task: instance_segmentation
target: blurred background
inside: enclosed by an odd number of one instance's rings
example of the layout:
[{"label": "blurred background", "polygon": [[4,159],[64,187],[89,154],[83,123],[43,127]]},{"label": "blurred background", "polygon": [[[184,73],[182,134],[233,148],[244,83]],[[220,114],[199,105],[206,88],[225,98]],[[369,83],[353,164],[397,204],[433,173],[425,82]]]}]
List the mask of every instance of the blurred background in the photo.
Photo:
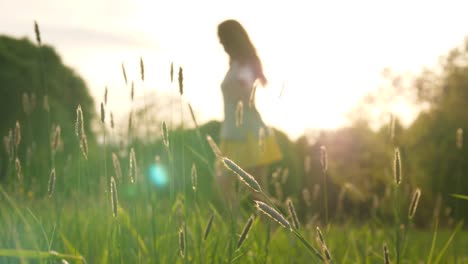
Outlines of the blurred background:
[{"label": "blurred background", "polygon": [[[0,0],[0,134],[4,140],[0,166],[2,184],[9,184],[13,152],[21,159],[28,188],[34,188],[36,195],[46,191],[49,167],[54,162],[66,175],[73,169],[72,155],[76,155],[79,144],[74,133],[77,105],[82,104],[90,152],[90,167],[101,165],[100,151],[106,130],[109,147],[124,159],[131,144],[141,153],[142,168],[150,168],[155,156],[167,159],[161,139],[161,122],[167,122],[175,143],[183,134],[193,151],[182,152],[181,172],[189,172],[193,162],[200,163],[200,188],[210,190],[213,155],[201,162],[196,153],[207,153],[207,143],[198,140],[197,131],[211,135],[217,140],[222,112],[221,82],[228,68],[228,60],[216,35],[217,25],[225,19],[235,18],[245,26],[261,58],[269,84],[257,92],[257,105],[266,123],[276,129],[285,157],[284,161],[271,165],[271,191],[281,201],[290,195],[309,193],[314,201],[300,200],[300,208],[323,207],[321,191],[320,146],[326,146],[329,160],[328,181],[330,214],[343,219],[348,215],[365,218],[371,214],[391,215],[392,203],[388,201],[391,189],[394,148],[400,147],[402,159],[404,200],[409,200],[415,188],[422,188],[422,197],[416,223],[425,227],[428,217],[440,210],[446,214],[446,226],[455,218],[453,193],[468,194],[468,154],[463,142],[463,131],[468,131],[468,53],[466,3],[462,1],[352,1],[329,1],[325,3],[298,1],[146,1],[142,0],[94,1],[12,1]],[[49,140],[58,124],[61,128],[61,154],[51,161]],[[171,63],[176,77],[180,66],[184,71],[184,94],[180,97],[177,82],[169,80]],[[10,148],[17,120],[23,129],[22,142],[16,151]],[[99,121],[100,105],[107,93],[105,127]],[[41,26],[42,46],[38,46],[34,30],[34,20]],[[468,218],[468,203],[461,203],[458,215]],[[145,80],[140,79],[140,59],[144,60]],[[192,120],[187,104],[192,106],[199,128]],[[64,186],[73,187],[73,181],[62,179]],[[150,177],[151,170],[142,169],[142,176]],[[191,188],[188,180],[183,183],[182,188]],[[115,127],[109,125],[112,111]],[[298,210],[305,216],[309,210]],[[106,162],[112,166],[110,154]],[[190,178],[190,172],[180,177]]]}]

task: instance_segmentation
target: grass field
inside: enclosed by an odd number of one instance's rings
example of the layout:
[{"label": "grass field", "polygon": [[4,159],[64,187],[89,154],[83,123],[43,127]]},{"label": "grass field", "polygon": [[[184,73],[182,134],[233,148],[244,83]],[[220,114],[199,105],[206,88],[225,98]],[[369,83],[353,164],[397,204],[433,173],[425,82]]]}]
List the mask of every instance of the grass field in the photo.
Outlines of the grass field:
[{"label": "grass field", "polygon": [[[298,230],[294,225],[286,204],[266,195],[260,196],[265,203],[284,217],[291,229],[283,227],[276,221],[274,213],[271,218],[257,210],[251,194],[255,192],[243,181],[238,181],[237,195],[238,200],[226,205],[215,199],[208,199],[206,195],[199,194],[200,188],[191,188],[195,183],[185,183],[189,187],[178,189],[176,184],[173,192],[157,188],[142,171],[133,184],[129,178],[114,181],[116,189],[110,192],[110,183],[105,185],[105,177],[93,191],[86,190],[86,175],[99,175],[102,168],[87,171],[85,160],[77,154],[83,174],[75,177],[83,177],[79,185],[68,189],[62,188],[66,179],[56,180],[50,192],[25,190],[19,184],[10,186],[8,192],[2,187],[0,195],[0,263],[78,263],[82,261],[88,263],[322,263],[315,250],[323,257],[325,263],[385,263],[383,245],[387,244],[390,263],[456,263],[467,263],[468,233],[460,230],[461,224],[454,223],[452,228],[436,228],[440,217],[435,217],[430,228],[422,230],[413,228],[410,221],[405,220],[407,212],[401,213],[401,226],[392,225],[377,216],[364,221],[357,221],[350,216],[350,220],[336,221],[332,218],[325,226],[319,218],[310,216],[319,213],[317,208],[307,208],[308,212],[298,211]],[[241,234],[250,216],[254,217],[248,234]],[[323,234],[323,243],[317,238],[317,225]],[[291,200],[297,203],[304,197],[291,196]],[[190,182],[193,172],[187,171],[186,180]],[[115,172],[111,165],[107,170],[109,174]],[[238,248],[241,237],[245,239]],[[125,172],[123,177],[130,176]]]},{"label": "grass field", "polygon": [[[76,129],[73,144],[65,145],[67,157],[60,148],[60,129],[51,129],[32,157],[17,150],[22,146],[20,134],[31,136],[39,130],[30,126],[21,133],[19,123],[5,140],[9,158],[6,177],[0,184],[0,263],[329,263],[468,263],[468,232],[463,229],[463,222],[445,214],[438,208],[431,219],[424,219],[428,227],[420,228],[413,221],[413,216],[418,214],[417,207],[419,196],[411,202],[403,194],[401,184],[407,179],[401,175],[401,162],[398,149],[394,152],[393,171],[394,180],[389,178],[389,197],[373,207],[371,216],[362,215],[357,211],[335,217],[328,199],[339,194],[327,192],[327,184],[321,185],[321,199],[312,201],[300,191],[287,193],[286,198],[271,190],[286,189],[283,182],[271,183],[269,190],[261,190],[257,180],[224,157],[207,138],[208,134],[201,130],[191,109],[195,129],[169,127],[163,121],[156,142],[137,141],[131,134],[131,117],[128,126],[128,133],[118,139],[125,142],[123,147],[105,141],[114,135],[114,124],[104,123],[105,109],[102,103],[100,136],[104,136],[102,142],[88,145],[83,123],[90,121],[82,118],[81,106],[77,108]],[[223,168],[234,178],[233,185],[234,198],[225,203],[220,199],[221,190],[215,183],[214,160],[225,163]],[[323,183],[327,182],[326,170],[328,165],[326,148],[322,148],[320,161],[322,172],[313,177],[323,177]],[[47,110],[41,109],[45,124],[41,129],[52,127],[48,103]],[[303,179],[302,175],[291,175],[288,179]],[[141,79],[144,80],[143,60],[141,60]],[[39,30],[36,23],[37,40],[40,46]],[[184,107],[181,88],[180,108]],[[149,123],[143,118],[141,129]]]}]

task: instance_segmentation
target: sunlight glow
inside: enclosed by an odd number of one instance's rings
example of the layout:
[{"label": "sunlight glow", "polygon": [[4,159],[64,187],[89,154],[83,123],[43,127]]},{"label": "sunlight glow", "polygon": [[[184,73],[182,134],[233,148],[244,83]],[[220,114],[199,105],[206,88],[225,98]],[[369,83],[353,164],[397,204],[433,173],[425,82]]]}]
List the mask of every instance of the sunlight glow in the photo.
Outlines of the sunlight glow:
[{"label": "sunlight glow", "polygon": [[[399,0],[378,3],[370,0],[309,2],[296,0],[286,1],[225,1],[203,0],[198,1],[176,0],[172,1],[124,0],[115,3],[87,0],[71,3],[52,0],[38,2],[21,0],[5,5],[3,21],[0,25],[0,33],[35,39],[31,24],[35,18],[40,24],[44,42],[54,46],[63,58],[64,62],[76,70],[86,81],[95,99],[97,112],[105,86],[109,87],[109,111],[113,111],[116,119],[125,116],[132,107],[129,97],[129,88],[124,86],[120,65],[126,63],[129,79],[136,82],[136,96],[144,96],[148,90],[177,91],[169,82],[169,66],[173,61],[175,66],[184,68],[185,93],[182,100],[191,104],[200,123],[224,119],[220,84],[228,68],[228,59],[219,42],[216,32],[217,25],[225,19],[236,19],[244,25],[257,49],[270,84],[257,95],[257,106],[267,124],[286,132],[293,140],[309,129],[331,129],[345,126],[348,121],[347,115],[367,93],[376,90],[382,69],[388,67],[398,72],[419,72],[424,66],[433,67],[439,57],[464,40],[468,18],[465,14],[468,2],[458,1],[407,1]],[[147,75],[144,84],[138,78],[138,63],[140,55],[144,58]],[[279,99],[282,83],[286,83],[283,95]],[[403,115],[418,111],[404,111]]]}]

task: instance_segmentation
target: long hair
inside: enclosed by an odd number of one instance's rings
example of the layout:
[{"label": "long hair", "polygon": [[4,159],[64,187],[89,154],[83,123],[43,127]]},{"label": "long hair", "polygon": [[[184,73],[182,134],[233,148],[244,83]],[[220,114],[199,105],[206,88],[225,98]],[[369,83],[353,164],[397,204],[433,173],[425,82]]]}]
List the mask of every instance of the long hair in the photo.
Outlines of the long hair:
[{"label": "long hair", "polygon": [[218,25],[218,36],[222,45],[223,45],[226,52],[230,58],[230,62],[237,61],[242,64],[249,64],[253,66],[256,79],[260,81],[263,86],[268,82],[264,74],[261,62],[257,54],[256,50],[249,37],[246,31],[243,27],[238,21],[234,20],[226,20]]}]

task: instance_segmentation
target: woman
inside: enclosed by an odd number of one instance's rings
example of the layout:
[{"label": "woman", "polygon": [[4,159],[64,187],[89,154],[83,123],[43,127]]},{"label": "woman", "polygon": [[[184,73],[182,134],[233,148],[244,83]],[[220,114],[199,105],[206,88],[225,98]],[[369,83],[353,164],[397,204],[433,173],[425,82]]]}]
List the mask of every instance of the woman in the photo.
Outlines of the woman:
[{"label": "woman", "polygon": [[[263,72],[261,62],[253,45],[247,33],[240,23],[234,20],[227,20],[218,25],[218,37],[225,51],[229,57],[229,68],[221,85],[224,102],[224,120],[221,125],[220,148],[223,155],[232,160],[245,170],[254,176],[266,193],[267,191],[267,165],[281,159],[282,155],[273,133],[264,123],[251,98],[251,94],[255,93],[256,82],[263,86],[267,85],[267,80]],[[224,169],[220,169],[218,174],[217,179],[225,198],[231,198],[233,177]]]}]

